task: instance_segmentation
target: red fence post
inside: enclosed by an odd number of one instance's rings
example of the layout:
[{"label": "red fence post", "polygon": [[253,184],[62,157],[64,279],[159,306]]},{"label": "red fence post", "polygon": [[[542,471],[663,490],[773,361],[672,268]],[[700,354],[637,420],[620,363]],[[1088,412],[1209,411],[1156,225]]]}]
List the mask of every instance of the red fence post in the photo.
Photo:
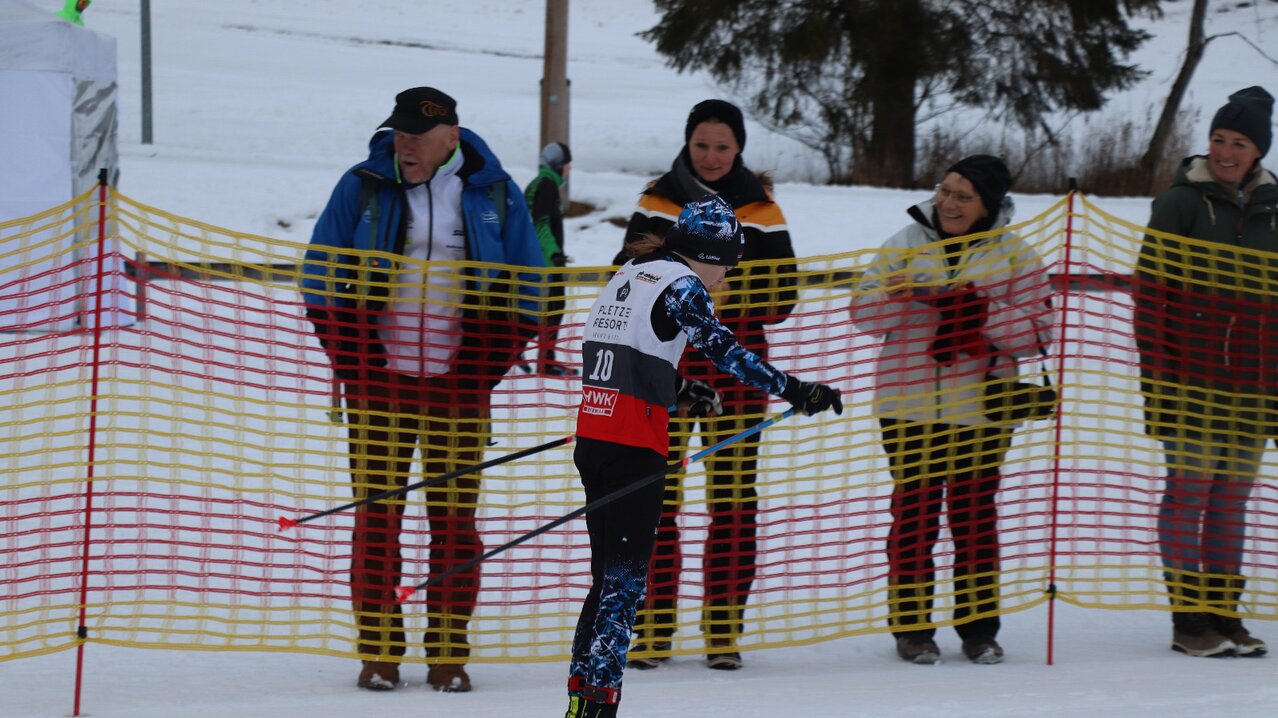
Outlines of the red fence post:
[{"label": "red fence post", "polygon": [[[1049,528],[1049,583],[1048,588],[1049,600],[1046,643],[1047,647],[1046,665],[1054,665],[1054,629],[1056,590],[1057,532],[1059,511],[1058,507],[1063,420],[1062,411],[1057,410],[1054,429]],[[1062,350],[1058,356],[1056,385],[1063,395],[1065,373],[1063,365],[1066,331],[1069,326],[1068,316],[1071,285],[1070,279],[1073,275],[1073,226],[1078,189],[1076,179],[1071,177],[1069,181],[1063,265],[1065,280],[1062,285],[1062,294],[1058,336]]]},{"label": "red fence post", "polygon": [[87,589],[90,543],[91,545],[93,484],[95,473],[101,342],[102,335],[104,278],[106,258],[106,207],[108,187],[106,168],[99,171],[98,196],[98,230],[95,278],[93,296],[93,346],[92,350],[90,411],[87,444],[86,478],[78,627],[77,632],[78,639],[74,696],[73,716],[80,716],[84,647],[87,636]]}]

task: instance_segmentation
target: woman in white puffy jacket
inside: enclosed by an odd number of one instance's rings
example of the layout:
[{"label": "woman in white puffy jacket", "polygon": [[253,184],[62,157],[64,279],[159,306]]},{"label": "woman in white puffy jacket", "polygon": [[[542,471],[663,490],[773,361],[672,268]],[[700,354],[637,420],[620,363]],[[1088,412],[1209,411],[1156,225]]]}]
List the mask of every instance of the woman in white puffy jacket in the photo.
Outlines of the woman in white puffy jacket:
[{"label": "woman in white puffy jacket", "polygon": [[991,378],[1015,378],[1021,361],[1039,358],[1052,339],[1053,314],[1049,302],[1051,283],[1042,261],[1033,248],[1010,232],[997,232],[1009,223],[1013,204],[1006,194],[1012,179],[1003,161],[988,155],[971,155],[952,166],[937,186],[935,197],[908,209],[913,222],[885,242],[852,299],[851,315],[860,330],[878,337],[882,343],[875,374],[875,409],[894,481],[891,509],[893,521],[888,541],[890,623],[900,658],[913,663],[934,663],[941,658],[930,616],[935,583],[933,555],[943,510],[954,542],[954,621],[965,657],[978,664],[1000,663],[1004,652],[999,644],[997,499],[1001,467],[1015,424],[991,421],[984,410],[983,393]]}]

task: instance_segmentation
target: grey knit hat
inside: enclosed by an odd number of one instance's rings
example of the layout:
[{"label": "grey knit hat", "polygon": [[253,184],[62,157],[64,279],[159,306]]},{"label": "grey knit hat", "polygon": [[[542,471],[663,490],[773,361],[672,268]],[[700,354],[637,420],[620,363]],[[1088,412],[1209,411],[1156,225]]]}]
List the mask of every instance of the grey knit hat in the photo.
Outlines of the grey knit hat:
[{"label": "grey knit hat", "polygon": [[1236,131],[1245,136],[1256,145],[1262,157],[1266,155],[1272,143],[1272,114],[1274,98],[1260,86],[1254,86],[1235,92],[1229,96],[1229,102],[1216,113],[1211,123],[1210,130],[1225,129]]},{"label": "grey knit hat", "polygon": [[567,145],[561,142],[551,142],[543,148],[539,157],[539,165],[549,169],[562,176],[564,166],[572,161],[572,155]]}]

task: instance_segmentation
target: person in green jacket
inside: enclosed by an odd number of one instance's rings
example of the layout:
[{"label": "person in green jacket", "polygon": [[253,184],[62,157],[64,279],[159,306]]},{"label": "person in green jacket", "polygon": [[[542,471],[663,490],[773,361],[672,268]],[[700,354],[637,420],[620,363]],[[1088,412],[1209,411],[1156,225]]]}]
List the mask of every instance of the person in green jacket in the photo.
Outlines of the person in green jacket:
[{"label": "person in green jacket", "polygon": [[1278,252],[1278,179],[1260,164],[1271,146],[1273,97],[1258,85],[1235,92],[1212,119],[1207,155],[1185,158],[1171,187],[1156,197],[1133,283],[1135,331],[1139,347],[1147,433],[1161,442],[1167,463],[1165,488],[1158,514],[1159,548],[1173,608],[1173,649],[1193,656],[1237,655],[1260,656],[1268,651],[1264,642],[1247,631],[1239,617],[1248,500],[1258,476],[1266,440],[1278,425],[1274,396],[1278,387],[1278,262],[1271,253]]},{"label": "person in green jacket", "polygon": [[[539,157],[539,173],[525,188],[525,198],[531,213],[538,239],[548,266],[565,267],[569,259],[564,252],[564,233],[563,224],[565,205],[561,189],[567,180],[571,169],[572,156],[568,145],[562,142],[551,142],[544,147]],[[576,371],[556,359],[554,350],[555,336],[563,319],[564,299],[563,275],[548,274],[547,314],[543,317],[535,373],[559,376],[574,375]]]},{"label": "person in green jacket", "polygon": [[82,15],[91,4],[92,0],[65,0],[64,8],[60,11],[56,13],[56,15],[78,26],[84,27]]}]

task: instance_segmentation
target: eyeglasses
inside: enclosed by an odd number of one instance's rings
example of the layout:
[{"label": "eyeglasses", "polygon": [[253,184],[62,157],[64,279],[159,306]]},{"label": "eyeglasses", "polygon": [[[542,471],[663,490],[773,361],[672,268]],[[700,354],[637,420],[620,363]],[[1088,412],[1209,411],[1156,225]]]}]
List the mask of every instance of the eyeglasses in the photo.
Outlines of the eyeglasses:
[{"label": "eyeglasses", "polygon": [[934,188],[938,200],[943,201],[952,197],[956,203],[963,205],[970,204],[977,201],[979,197],[975,195],[953,191],[938,183]]}]

